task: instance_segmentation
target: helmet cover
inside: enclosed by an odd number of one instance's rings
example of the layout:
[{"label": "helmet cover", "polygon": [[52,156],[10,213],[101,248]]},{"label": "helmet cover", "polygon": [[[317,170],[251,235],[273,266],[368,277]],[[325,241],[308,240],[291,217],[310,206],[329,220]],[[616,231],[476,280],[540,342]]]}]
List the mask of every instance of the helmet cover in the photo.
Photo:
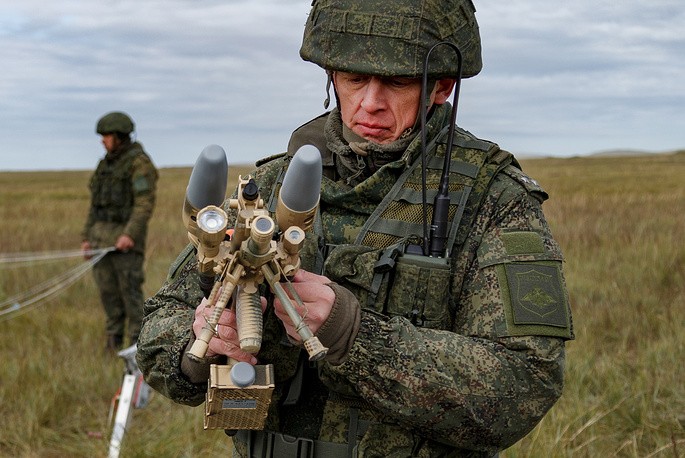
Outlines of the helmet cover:
[{"label": "helmet cover", "polygon": [[112,133],[117,133],[130,134],[135,128],[134,123],[128,115],[122,112],[110,112],[99,119],[96,126],[96,133],[102,135]]},{"label": "helmet cover", "polygon": [[[472,0],[314,0],[305,28],[300,54],[303,59],[314,63],[327,70],[390,77],[422,77],[426,54],[435,44],[445,41],[453,43],[459,50],[462,57],[461,77],[467,78],[478,74],[482,67],[480,35]],[[431,54],[428,73],[431,78],[455,77],[458,73],[458,58],[450,46],[439,46]]]}]

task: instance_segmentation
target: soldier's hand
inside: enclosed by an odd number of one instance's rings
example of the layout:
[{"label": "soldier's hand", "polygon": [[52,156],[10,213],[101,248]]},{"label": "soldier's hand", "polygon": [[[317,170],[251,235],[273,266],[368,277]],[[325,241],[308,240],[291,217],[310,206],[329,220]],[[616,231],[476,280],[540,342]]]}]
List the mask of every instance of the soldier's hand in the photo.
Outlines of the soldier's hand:
[{"label": "soldier's hand", "polygon": [[[226,307],[220,316],[215,335],[210,340],[206,356],[209,357],[219,355],[225,355],[238,361],[243,361],[254,365],[258,362],[255,356],[240,349],[235,312],[233,307]],[[213,308],[208,306],[206,299],[203,299],[200,305],[196,308],[195,317],[193,324],[193,330],[196,337],[200,334],[202,330],[207,324],[207,320],[213,312]],[[262,308],[264,309],[266,305],[266,300],[262,297]]]},{"label": "soldier's hand", "polygon": [[92,247],[89,241],[85,240],[81,242],[81,250],[83,253],[83,258],[87,260],[92,258],[94,256],[89,252],[92,251]]},{"label": "soldier's hand", "polygon": [[[331,282],[327,277],[318,275],[304,270],[299,270],[291,281],[292,286],[302,301],[304,307],[299,306],[296,301],[292,301],[297,311],[314,334],[315,334],[329,316],[335,300],[335,293],[327,284]],[[274,299],[274,304],[275,312],[278,318],[282,321],[289,336],[297,342],[302,340],[295,328],[292,321],[278,299]],[[284,289],[293,300],[293,296],[288,285],[284,285]]]},{"label": "soldier's hand", "polygon": [[123,234],[118,237],[116,242],[115,247],[117,251],[126,252],[133,248],[135,244],[134,240],[127,234]]}]

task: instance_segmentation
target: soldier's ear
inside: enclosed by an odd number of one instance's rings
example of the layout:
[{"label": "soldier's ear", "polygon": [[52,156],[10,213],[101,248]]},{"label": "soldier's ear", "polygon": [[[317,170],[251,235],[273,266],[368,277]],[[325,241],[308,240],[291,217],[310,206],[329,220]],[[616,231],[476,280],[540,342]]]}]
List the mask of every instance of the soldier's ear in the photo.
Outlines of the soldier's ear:
[{"label": "soldier's ear", "polygon": [[436,82],[434,89],[434,103],[438,105],[444,104],[448,99],[453,90],[456,83],[456,79],[441,79]]}]

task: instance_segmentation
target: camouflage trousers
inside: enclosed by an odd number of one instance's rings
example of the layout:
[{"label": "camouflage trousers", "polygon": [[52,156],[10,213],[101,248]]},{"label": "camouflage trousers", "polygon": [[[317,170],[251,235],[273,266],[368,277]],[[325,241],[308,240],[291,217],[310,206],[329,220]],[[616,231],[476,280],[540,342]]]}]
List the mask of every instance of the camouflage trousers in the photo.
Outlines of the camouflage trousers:
[{"label": "camouflage trousers", "polygon": [[133,252],[126,253],[118,252],[112,252],[103,257],[93,268],[94,279],[99,289],[100,296],[106,315],[106,330],[108,337],[123,337],[126,330],[130,340],[129,344],[136,342],[140,331],[143,315],[143,303],[144,299],[142,289],[144,278],[143,264],[144,254]]}]

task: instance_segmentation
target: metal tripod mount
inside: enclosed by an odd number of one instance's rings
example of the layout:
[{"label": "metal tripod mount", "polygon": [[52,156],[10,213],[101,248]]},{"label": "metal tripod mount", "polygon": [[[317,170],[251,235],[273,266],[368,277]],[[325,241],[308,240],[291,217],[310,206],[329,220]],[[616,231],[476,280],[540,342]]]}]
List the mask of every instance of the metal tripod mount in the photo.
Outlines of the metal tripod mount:
[{"label": "metal tripod mount", "polygon": [[[151,389],[144,380],[143,375],[138,366],[135,357],[137,350],[137,344],[134,344],[116,353],[125,361],[125,369],[122,384],[119,391],[112,400],[108,423],[113,423],[109,446],[108,458],[118,458],[120,453],[123,440],[131,419],[132,413],[132,408],[143,408],[148,404],[151,393]],[[113,418],[115,404],[116,406],[116,413]]]}]

